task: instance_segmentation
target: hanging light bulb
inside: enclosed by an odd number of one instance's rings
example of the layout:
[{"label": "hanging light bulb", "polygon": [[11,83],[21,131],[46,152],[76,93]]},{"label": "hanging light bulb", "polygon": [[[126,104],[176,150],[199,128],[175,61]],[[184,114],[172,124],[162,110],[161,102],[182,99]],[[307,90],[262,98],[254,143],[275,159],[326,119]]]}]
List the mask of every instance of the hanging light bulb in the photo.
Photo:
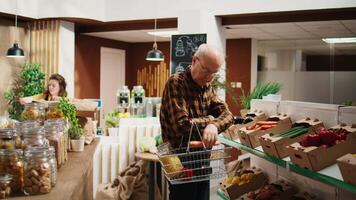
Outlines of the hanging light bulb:
[{"label": "hanging light bulb", "polygon": [[[156,40],[156,35],[154,35],[154,42],[152,50],[151,50],[147,53],[146,60],[149,61],[162,61],[164,60],[164,56],[163,54],[158,48]],[[155,17],[154,21],[155,23],[154,32],[156,32],[157,26],[157,20]]]},{"label": "hanging light bulb", "polygon": [[[23,49],[21,49],[16,41],[16,39],[12,47],[8,49],[7,53],[7,57],[19,58],[24,57],[24,53]],[[17,31],[17,0],[16,3],[16,8],[15,23],[15,27]]]}]

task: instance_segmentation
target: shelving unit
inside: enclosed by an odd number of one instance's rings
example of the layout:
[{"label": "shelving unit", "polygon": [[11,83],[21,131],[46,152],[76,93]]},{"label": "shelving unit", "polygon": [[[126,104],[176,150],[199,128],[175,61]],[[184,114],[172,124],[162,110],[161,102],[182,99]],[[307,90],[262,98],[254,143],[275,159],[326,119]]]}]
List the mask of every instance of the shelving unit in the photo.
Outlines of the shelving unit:
[{"label": "shelving unit", "polygon": [[[336,164],[335,164],[317,172],[314,172],[308,169],[300,167],[290,162],[289,157],[282,159],[272,156],[270,156],[263,152],[261,146],[255,148],[251,148],[242,144],[237,140],[234,141],[221,135],[217,139],[224,144],[240,149],[259,157],[266,160],[279,166],[306,177],[340,188],[351,192],[356,195],[356,185],[350,184],[343,181],[339,169]],[[221,190],[218,190],[217,194],[223,199],[228,199]]]}]

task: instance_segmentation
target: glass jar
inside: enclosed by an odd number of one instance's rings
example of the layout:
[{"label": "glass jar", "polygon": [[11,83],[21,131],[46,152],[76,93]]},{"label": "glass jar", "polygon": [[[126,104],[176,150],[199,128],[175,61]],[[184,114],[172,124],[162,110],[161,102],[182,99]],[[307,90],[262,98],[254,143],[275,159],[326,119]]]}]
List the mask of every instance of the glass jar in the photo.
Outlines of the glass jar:
[{"label": "glass jar", "polygon": [[57,102],[50,102],[48,106],[48,110],[46,114],[46,119],[62,119],[64,118],[64,114],[63,113],[59,108],[58,105],[60,104]]},{"label": "glass jar", "polygon": [[6,128],[4,129],[0,129],[0,149],[15,149],[15,142],[14,137],[15,129],[10,129]]},{"label": "glass jar", "polygon": [[11,189],[9,185],[13,178],[13,176],[9,174],[5,173],[0,173],[0,199],[4,199],[10,196],[11,194]]},{"label": "glass jar", "polygon": [[145,91],[141,85],[137,86],[134,86],[133,90],[132,91],[132,103],[134,107],[143,107],[144,105],[145,95]]},{"label": "glass jar", "polygon": [[19,192],[23,191],[24,181],[24,164],[22,158],[23,153],[22,150],[6,150],[2,149],[4,150],[0,150],[0,172],[2,173],[6,173],[10,174],[14,177],[13,178],[9,185],[10,185],[12,192]]},{"label": "glass jar", "polygon": [[23,148],[24,149],[32,147],[48,147],[48,141],[45,137],[44,127],[42,126],[38,126],[36,127],[24,127],[22,128]]},{"label": "glass jar", "polygon": [[54,147],[51,146],[48,148],[49,152],[49,161],[51,169],[51,185],[53,188],[56,184],[57,180],[57,163],[55,155],[55,151]]},{"label": "glass jar", "polygon": [[22,118],[25,120],[44,120],[45,118],[45,105],[42,103],[35,102],[33,103],[29,103],[24,105],[24,110],[22,113]]},{"label": "glass jar", "polygon": [[50,192],[52,187],[51,184],[51,166],[49,157],[49,153],[48,149],[44,148],[31,148],[25,151],[25,172],[24,190],[25,194],[45,194]]},{"label": "glass jar", "polygon": [[123,108],[127,109],[129,107],[130,101],[130,89],[129,91],[128,86],[124,85],[126,86],[124,86],[120,89],[117,92],[117,100],[118,106],[119,108]]},{"label": "glass jar", "polygon": [[63,143],[64,131],[64,121],[62,120],[56,120],[50,119],[52,120],[46,120],[44,125],[45,129],[46,137],[49,143],[49,145],[54,147],[55,151],[55,156],[57,163],[58,167],[59,167],[64,164],[65,160],[64,161],[65,153],[67,150]]}]

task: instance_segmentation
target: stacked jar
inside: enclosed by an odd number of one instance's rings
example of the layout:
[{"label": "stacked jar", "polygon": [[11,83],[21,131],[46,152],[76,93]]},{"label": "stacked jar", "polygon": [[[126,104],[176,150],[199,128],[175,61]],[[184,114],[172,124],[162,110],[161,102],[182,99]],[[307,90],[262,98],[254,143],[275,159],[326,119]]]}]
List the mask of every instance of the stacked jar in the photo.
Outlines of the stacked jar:
[{"label": "stacked jar", "polygon": [[25,173],[24,190],[25,194],[33,195],[34,194],[45,194],[50,192],[52,187],[51,180],[51,165],[48,148],[30,148],[25,151]]},{"label": "stacked jar", "polygon": [[55,155],[55,151],[54,146],[53,148],[52,146],[48,148],[49,154],[49,161],[51,169],[51,185],[53,188],[56,184],[57,180],[57,163]]},{"label": "stacked jar", "polygon": [[50,102],[48,106],[48,110],[46,114],[46,119],[64,119],[64,115],[62,111],[60,110],[58,106],[60,104],[57,102]]},{"label": "stacked jar", "polygon": [[1,150],[0,151],[0,172],[2,173],[6,173],[10,174],[14,177],[13,178],[10,184],[11,190],[13,192],[21,192],[23,191],[24,181],[24,164],[22,158],[22,154],[23,156],[22,150],[7,150],[3,149]]},{"label": "stacked jar", "polygon": [[38,126],[34,124],[33,126],[22,126],[21,130],[21,134],[23,141],[23,149],[25,149],[33,147],[48,147],[48,141],[45,137],[44,127],[42,126]]},{"label": "stacked jar", "polygon": [[23,120],[36,120],[43,121],[45,118],[45,106],[43,103],[39,103],[35,102],[37,103],[29,103],[24,105],[24,112],[23,110],[21,117],[22,115]]},{"label": "stacked jar", "polygon": [[5,173],[0,173],[0,199],[4,199],[10,196],[11,194],[11,189],[9,185],[12,180],[13,177],[9,174]]},{"label": "stacked jar", "polygon": [[65,122],[62,120],[56,119],[52,119],[50,120],[46,120],[44,125],[45,129],[46,137],[49,142],[49,145],[54,147],[55,151],[55,157],[57,162],[57,166],[59,167],[63,165],[66,162],[67,158],[67,149],[65,145],[65,137],[64,130]]},{"label": "stacked jar", "polygon": [[137,117],[144,117],[145,96],[145,91],[141,85],[137,86],[134,86],[134,87],[131,93],[131,98],[132,116]]},{"label": "stacked jar", "polygon": [[0,129],[0,149],[15,149],[15,141],[14,139],[15,129],[10,129],[6,128],[4,129]]}]

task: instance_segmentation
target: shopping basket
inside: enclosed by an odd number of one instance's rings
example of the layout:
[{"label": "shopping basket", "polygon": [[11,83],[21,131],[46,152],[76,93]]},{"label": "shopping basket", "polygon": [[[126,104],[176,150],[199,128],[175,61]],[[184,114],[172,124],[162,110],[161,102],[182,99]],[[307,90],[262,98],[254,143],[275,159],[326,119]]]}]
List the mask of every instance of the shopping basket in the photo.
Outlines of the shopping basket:
[{"label": "shopping basket", "polygon": [[191,121],[191,125],[187,147],[182,147],[183,137],[179,148],[172,148],[169,143],[164,143],[157,148],[158,150],[157,154],[160,162],[162,166],[163,171],[166,177],[171,184],[182,184],[186,183],[197,182],[220,178],[226,176],[225,164],[228,158],[230,158],[230,152],[231,147],[226,147],[220,144],[216,145],[212,148],[208,148],[201,142],[202,146],[197,148],[190,146],[190,144],[193,127],[194,125],[196,128],[201,141],[202,139],[197,125]]}]

